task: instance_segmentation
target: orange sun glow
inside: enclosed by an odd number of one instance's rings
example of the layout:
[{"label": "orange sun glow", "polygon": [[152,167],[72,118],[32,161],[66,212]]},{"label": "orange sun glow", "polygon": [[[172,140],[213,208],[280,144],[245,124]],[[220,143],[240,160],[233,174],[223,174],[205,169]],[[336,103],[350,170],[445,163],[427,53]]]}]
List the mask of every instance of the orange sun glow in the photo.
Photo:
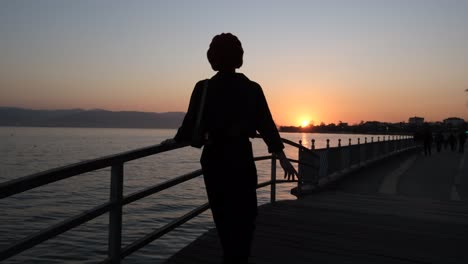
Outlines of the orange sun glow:
[{"label": "orange sun glow", "polygon": [[310,122],[309,120],[305,120],[301,121],[301,126],[304,127],[305,127],[309,126]]}]

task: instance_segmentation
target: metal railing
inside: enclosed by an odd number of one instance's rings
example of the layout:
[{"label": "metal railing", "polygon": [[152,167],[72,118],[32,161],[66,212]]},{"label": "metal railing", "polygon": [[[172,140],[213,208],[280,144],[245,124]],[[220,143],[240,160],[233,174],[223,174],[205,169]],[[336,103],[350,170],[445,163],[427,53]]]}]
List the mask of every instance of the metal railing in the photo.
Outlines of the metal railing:
[{"label": "metal railing", "polygon": [[[4,198],[55,182],[105,168],[111,167],[110,195],[109,200],[105,203],[88,210],[22,239],[3,249],[0,253],[0,261],[7,259],[56,236],[109,212],[108,244],[107,257],[102,263],[119,263],[122,259],[200,214],[209,209],[209,204],[205,203],[154,231],[122,248],[122,210],[124,206],[156,193],[198,177],[202,175],[201,169],[186,174],[136,192],[126,196],[123,195],[124,165],[127,162],[149,156],[185,147],[185,143],[171,146],[163,145],[156,145],[74,164],[53,169],[23,177],[0,184],[0,199]],[[290,181],[276,179],[276,156],[269,155],[254,158],[255,161],[266,160],[271,160],[271,180],[257,184],[257,188],[270,187],[270,202],[274,203],[276,199],[276,183],[292,182]],[[284,143],[298,148],[300,152],[308,153],[312,156],[317,155],[310,150],[298,144],[282,138]],[[298,163],[298,159],[290,161]]]},{"label": "metal railing", "polygon": [[[111,167],[110,196],[107,202],[88,210],[22,239],[7,247],[0,252],[0,261],[7,259],[43,242],[109,212],[108,245],[108,257],[100,263],[119,263],[124,258],[148,244],[209,209],[210,204],[206,203],[194,209],[154,231],[122,248],[122,207],[146,197],[201,176],[201,169],[193,171],[164,182],[130,194],[123,197],[124,164],[130,161],[188,146],[183,144],[173,146],[161,145],[152,146],[53,169],[23,177],[0,184],[0,199],[24,192],[45,185],[89,172]],[[282,138],[284,143],[297,148],[299,153],[298,160],[290,159],[290,161],[299,164],[299,171],[301,178],[298,182],[297,194],[305,193],[306,186],[316,186],[326,181],[335,175],[343,173],[397,153],[411,149],[416,147],[411,137],[405,137],[380,141],[380,137],[376,142],[365,140],[364,144],[351,145],[351,140],[348,146],[341,146],[341,141],[336,148],[330,148],[328,141],[325,149],[315,149],[313,140],[311,150],[299,144]],[[271,177],[269,181],[259,183],[257,188],[270,187],[270,202],[274,203],[276,199],[276,184],[292,181],[276,180],[276,156],[269,155],[254,158],[254,161],[271,160]]]},{"label": "metal railing", "polygon": [[293,194],[299,196],[315,190],[318,188],[323,187],[347,174],[370,164],[403,152],[416,149],[421,147],[414,141],[413,136],[401,135],[395,135],[391,136],[376,136],[376,141],[374,141],[374,136],[369,136],[369,142],[366,136],[362,144],[360,138],[357,139],[357,144],[352,144],[351,139],[348,139],[347,145],[343,146],[339,138],[337,147],[331,147],[328,138],[326,148],[322,149],[315,149],[315,141],[312,140],[311,148],[313,155],[310,152],[299,149],[299,174],[302,175],[301,179],[298,183],[298,187],[292,190]]}]

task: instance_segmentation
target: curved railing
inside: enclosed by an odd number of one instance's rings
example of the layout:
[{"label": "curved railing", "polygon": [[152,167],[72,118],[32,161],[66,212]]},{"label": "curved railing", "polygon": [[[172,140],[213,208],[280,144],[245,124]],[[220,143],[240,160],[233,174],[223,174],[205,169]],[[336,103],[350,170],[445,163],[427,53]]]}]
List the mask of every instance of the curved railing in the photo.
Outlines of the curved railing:
[{"label": "curved railing", "polygon": [[[77,177],[85,173],[111,167],[110,196],[109,201],[65,220],[48,228],[26,237],[3,249],[0,253],[0,261],[7,259],[56,236],[109,212],[108,257],[101,263],[119,263],[122,259],[200,214],[209,209],[209,204],[205,203],[158,229],[122,248],[122,210],[123,206],[182,183],[203,175],[201,169],[183,175],[125,196],[123,194],[124,164],[130,161],[165,152],[185,147],[187,144],[177,144],[172,146],[164,145],[156,145],[74,164],[53,169],[23,177],[0,184],[0,199],[24,192],[35,188],[72,177]],[[292,182],[290,181],[276,179],[276,157],[272,155],[267,156],[255,157],[255,161],[266,160],[271,160],[271,180],[257,184],[257,188],[270,186],[270,202],[276,202],[276,183]],[[311,155],[316,155],[313,151],[286,139],[282,139],[283,142]],[[299,161],[290,159],[294,162],[299,163]]]},{"label": "curved railing", "polygon": [[315,149],[314,139],[312,140],[311,148],[313,155],[308,151],[303,151],[303,149],[299,149],[299,174],[302,175],[297,188],[292,190],[293,194],[300,196],[309,192],[313,192],[318,188],[322,188],[348,174],[359,169],[397,154],[408,151],[415,150],[421,147],[411,136],[405,135],[393,135],[389,136],[377,136],[375,141],[372,135],[369,143],[366,136],[363,143],[358,137],[357,144],[351,144],[351,138],[347,143],[342,145],[340,138],[336,147],[330,147],[330,143],[327,138],[326,148],[320,149]]}]

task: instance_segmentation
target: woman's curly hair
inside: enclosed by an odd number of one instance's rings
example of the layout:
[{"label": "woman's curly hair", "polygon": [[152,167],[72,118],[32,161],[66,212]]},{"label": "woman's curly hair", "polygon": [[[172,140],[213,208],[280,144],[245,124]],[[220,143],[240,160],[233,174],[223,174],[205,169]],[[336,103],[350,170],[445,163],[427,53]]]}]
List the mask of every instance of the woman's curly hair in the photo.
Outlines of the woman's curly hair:
[{"label": "woman's curly hair", "polygon": [[230,33],[222,33],[214,37],[207,52],[207,56],[213,70],[217,71],[224,70],[236,69],[241,67],[243,63],[243,53],[244,53],[241,42],[239,40],[236,36]]}]

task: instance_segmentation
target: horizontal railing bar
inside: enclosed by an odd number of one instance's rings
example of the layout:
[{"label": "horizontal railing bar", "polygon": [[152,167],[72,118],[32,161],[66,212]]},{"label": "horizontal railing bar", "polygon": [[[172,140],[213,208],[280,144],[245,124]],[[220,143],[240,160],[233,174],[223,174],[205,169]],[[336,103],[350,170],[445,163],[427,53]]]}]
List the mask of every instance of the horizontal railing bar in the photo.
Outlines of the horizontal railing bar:
[{"label": "horizontal railing bar", "polygon": [[270,185],[273,183],[270,181],[265,181],[267,182],[263,182],[256,185],[258,186],[256,187],[257,189],[265,187]]},{"label": "horizontal railing bar", "polygon": [[89,210],[84,211],[77,215],[61,222],[37,233],[29,236],[0,252],[0,261],[4,260],[10,257],[20,253],[30,248],[43,242],[67,231],[78,226],[95,218],[109,211],[111,204],[108,202]]},{"label": "horizontal railing bar", "polygon": [[[311,167],[318,167],[316,166],[306,162],[302,162],[298,160],[294,159],[289,159],[288,157],[288,160],[294,163],[299,163],[297,164],[305,165]],[[254,157],[254,161],[268,160],[272,158],[272,155],[267,155],[269,156],[264,156]]]},{"label": "horizontal railing bar", "polygon": [[267,155],[269,156],[264,156],[254,157],[254,161],[256,161],[267,160],[272,159],[272,155]]},{"label": "horizontal railing bar", "polygon": [[[316,166],[309,163],[298,161],[300,160],[292,159],[288,158],[288,160],[294,163],[302,164],[308,166],[312,167],[316,167]],[[272,156],[270,155],[266,156],[264,156],[254,157],[254,161],[268,160],[272,158]]]},{"label": "horizontal railing bar", "polygon": [[296,181],[296,183],[299,181],[295,180],[278,180],[277,178],[276,182],[277,184],[286,183],[295,183]]},{"label": "horizontal railing bar", "polygon": [[141,191],[136,192],[127,196],[123,198],[122,204],[125,205],[133,202],[148,196],[169,188],[197,177],[203,174],[201,169],[197,170],[189,173],[175,178],[154,186],[145,189]]},{"label": "horizontal railing bar", "polygon": [[6,182],[0,184],[0,199],[32,189],[41,186],[57,181],[88,172],[97,170],[108,167],[116,163],[121,163],[160,153],[180,148],[187,146],[187,144],[176,144],[171,146],[158,144],[151,146],[108,156],[64,166],[22,177]]},{"label": "horizontal railing bar", "polygon": [[[264,182],[257,184],[256,188],[258,189],[266,187],[272,184],[272,182],[271,181],[267,181],[265,182]],[[290,183],[299,182],[296,180],[278,180],[278,178],[275,182],[278,184],[285,183]]]},{"label": "horizontal railing bar", "polygon": [[290,145],[307,152],[308,153],[315,156],[318,156],[318,154],[314,152],[314,151],[303,146],[299,144],[294,142],[287,139],[281,138],[282,142],[286,143],[286,144]]},{"label": "horizontal railing bar", "polygon": [[[282,142],[295,147],[305,151],[313,155],[318,155],[315,152],[299,144],[294,142],[287,139],[281,138]],[[259,134],[257,134],[256,133],[255,138],[261,138],[263,137]]]},{"label": "horizontal railing bar", "polygon": [[411,138],[407,138],[409,139],[398,139],[381,141],[365,142],[364,143],[362,142],[358,144],[354,144],[350,145],[344,144],[340,146],[337,145],[333,146],[329,146],[328,148],[324,148],[316,149],[315,150],[337,149],[344,148],[351,146],[364,146],[379,145],[391,142],[392,143],[403,142],[408,141],[412,141],[415,139]]},{"label": "horizontal railing bar", "polygon": [[299,163],[297,164],[303,165],[314,168],[317,168],[317,166],[309,163],[308,162],[298,161],[300,160],[290,159],[288,157],[288,160],[294,163]]},{"label": "horizontal railing bar", "polygon": [[121,259],[122,259],[139,249],[150,243],[156,239],[160,237],[178,227],[193,218],[199,215],[205,211],[210,208],[209,203],[206,203],[198,207],[184,215],[180,217],[160,228],[152,232],[122,249],[121,255]]}]

